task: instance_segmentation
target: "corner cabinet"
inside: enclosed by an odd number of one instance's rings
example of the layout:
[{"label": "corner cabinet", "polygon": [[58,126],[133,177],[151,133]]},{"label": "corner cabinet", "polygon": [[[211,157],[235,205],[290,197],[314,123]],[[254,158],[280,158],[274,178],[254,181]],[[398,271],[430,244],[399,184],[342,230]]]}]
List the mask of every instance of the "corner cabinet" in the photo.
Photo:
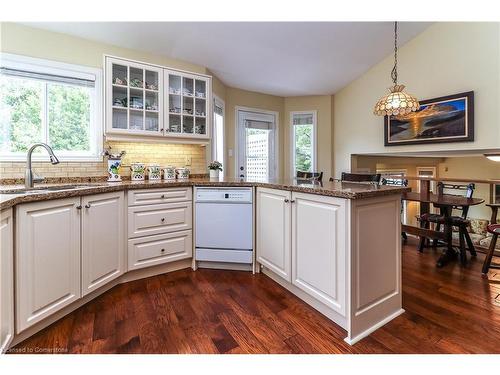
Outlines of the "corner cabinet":
[{"label": "corner cabinet", "polygon": [[180,71],[164,67],[109,56],[105,56],[105,87],[106,137],[111,139],[115,138],[130,139],[140,137],[154,138],[161,140],[196,142],[206,142],[210,138],[211,102],[211,77],[209,76]]}]

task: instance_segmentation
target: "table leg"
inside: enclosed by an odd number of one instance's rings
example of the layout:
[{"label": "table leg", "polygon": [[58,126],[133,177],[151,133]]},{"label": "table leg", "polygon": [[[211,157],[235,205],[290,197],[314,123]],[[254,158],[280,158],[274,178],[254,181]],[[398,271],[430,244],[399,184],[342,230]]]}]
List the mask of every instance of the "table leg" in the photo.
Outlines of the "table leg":
[{"label": "table leg", "polygon": [[441,255],[436,264],[439,268],[444,266],[451,260],[456,258],[457,254],[452,245],[452,231],[453,227],[451,224],[450,218],[451,214],[451,210],[447,209],[443,210],[445,218],[444,227],[444,231],[446,238],[447,247],[444,253]]}]

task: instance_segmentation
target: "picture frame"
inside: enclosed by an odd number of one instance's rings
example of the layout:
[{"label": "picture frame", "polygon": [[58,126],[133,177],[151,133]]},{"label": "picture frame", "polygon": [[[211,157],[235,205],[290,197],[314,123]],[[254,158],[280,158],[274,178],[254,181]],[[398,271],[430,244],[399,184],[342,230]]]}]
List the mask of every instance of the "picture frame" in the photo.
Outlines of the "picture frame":
[{"label": "picture frame", "polygon": [[454,142],[470,142],[474,141],[474,91],[466,92],[420,101],[420,109],[407,115],[399,116],[384,116],[384,146],[393,146],[419,144],[434,144]]}]

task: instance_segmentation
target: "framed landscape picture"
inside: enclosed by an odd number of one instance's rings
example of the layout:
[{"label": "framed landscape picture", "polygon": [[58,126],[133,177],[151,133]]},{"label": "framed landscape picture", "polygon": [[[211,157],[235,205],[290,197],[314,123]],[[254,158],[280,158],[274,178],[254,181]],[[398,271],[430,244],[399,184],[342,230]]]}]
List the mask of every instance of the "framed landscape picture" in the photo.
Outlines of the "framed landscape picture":
[{"label": "framed landscape picture", "polygon": [[384,136],[385,146],[390,146],[416,144],[454,142],[474,141],[474,91],[427,100],[420,101],[420,109],[407,115],[395,116],[386,116],[384,126]]}]

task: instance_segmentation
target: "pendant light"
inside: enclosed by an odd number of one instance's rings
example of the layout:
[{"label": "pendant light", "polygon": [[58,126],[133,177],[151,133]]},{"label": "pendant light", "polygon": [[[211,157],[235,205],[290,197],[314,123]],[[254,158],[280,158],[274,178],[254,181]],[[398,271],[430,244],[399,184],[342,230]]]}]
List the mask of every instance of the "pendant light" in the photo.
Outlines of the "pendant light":
[{"label": "pendant light", "polygon": [[397,39],[398,23],[394,22],[394,66],[391,72],[391,77],[394,85],[388,90],[391,92],[380,99],[375,106],[374,110],[374,114],[380,116],[400,115],[404,115],[418,110],[420,106],[418,100],[413,96],[403,91],[405,87],[404,85],[398,85],[397,78],[398,80],[397,65],[397,51],[398,53]]}]

